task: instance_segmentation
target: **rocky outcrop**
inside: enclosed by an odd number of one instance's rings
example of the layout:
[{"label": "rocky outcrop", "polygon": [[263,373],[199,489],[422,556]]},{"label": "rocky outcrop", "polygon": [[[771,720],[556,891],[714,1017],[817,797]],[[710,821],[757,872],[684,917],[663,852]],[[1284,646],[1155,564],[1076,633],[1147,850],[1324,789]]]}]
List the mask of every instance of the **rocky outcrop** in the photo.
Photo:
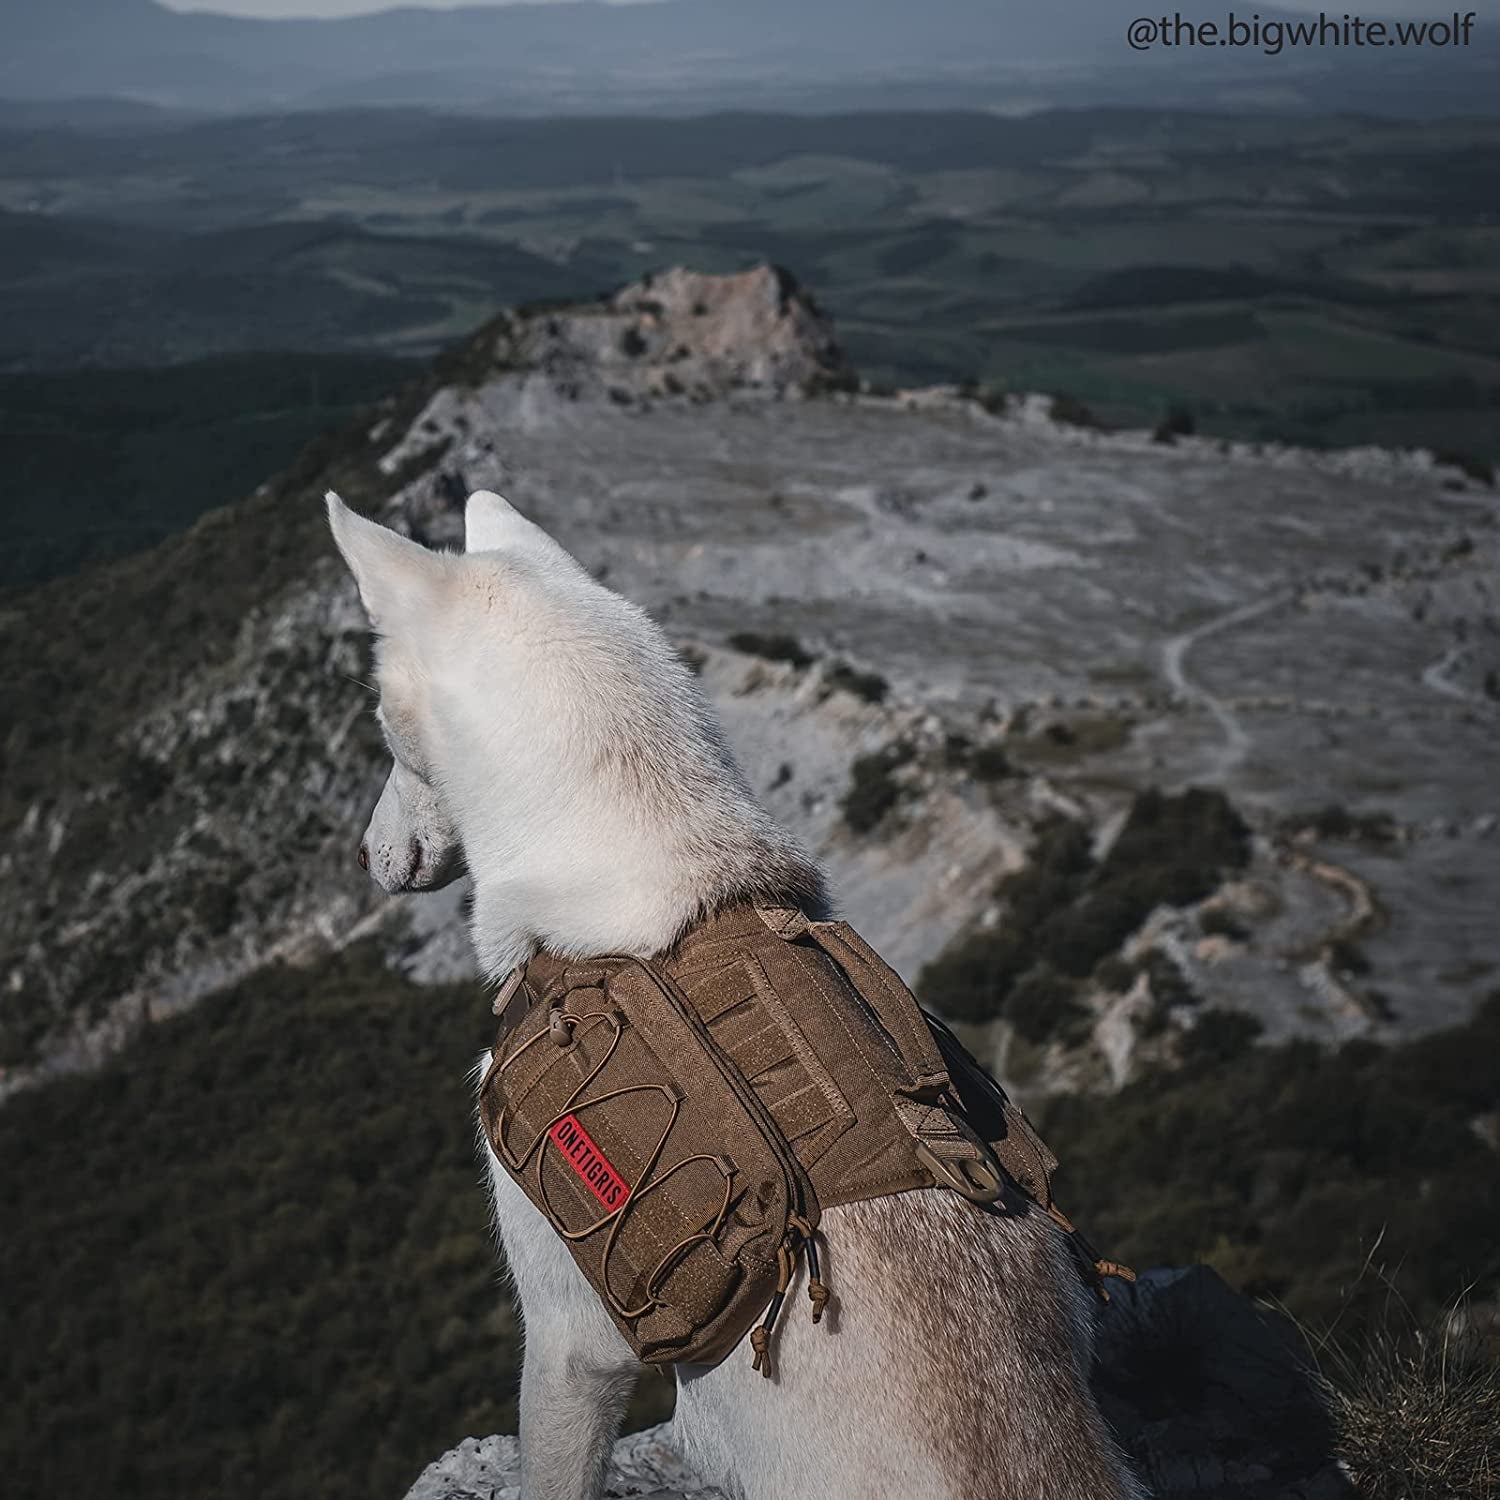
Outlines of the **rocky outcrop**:
[{"label": "rocky outcrop", "polygon": [[[1157,1500],[1338,1500],[1354,1492],[1330,1454],[1331,1434],[1328,1419],[1290,1328],[1234,1292],[1207,1267],[1146,1272],[1135,1285],[1117,1284],[1100,1318],[1095,1384],[1105,1415]],[[513,1436],[468,1440],[425,1470],[405,1500],[517,1500],[519,1496],[519,1453]],[[722,1500],[721,1492],[698,1482],[673,1451],[670,1423],[622,1439],[616,1447],[606,1493],[610,1497],[636,1496],[648,1500]]]},{"label": "rocky outcrop", "polygon": [[478,361],[476,374],[488,381],[499,372],[526,373],[572,400],[606,398],[616,403],[682,396],[701,402],[744,390],[787,396],[856,382],[837,345],[832,325],[784,268],[764,265],[739,273],[715,276],[675,266],[592,302],[536,306],[501,315],[466,346],[465,359]]},{"label": "rocky outcrop", "polygon": [[1354,1494],[1330,1453],[1333,1431],[1294,1328],[1285,1319],[1255,1306],[1205,1266],[1147,1272],[1133,1285],[1112,1286],[1111,1302],[1100,1317],[1094,1385],[1107,1419],[1157,1500],[1328,1500]]},{"label": "rocky outcrop", "polygon": [[[520,1463],[517,1439],[511,1435],[467,1440],[427,1468],[408,1494],[407,1500],[520,1500]],[[724,1500],[722,1492],[699,1482],[672,1449],[670,1423],[623,1437],[615,1446],[605,1490],[606,1500],[687,1500]]]}]

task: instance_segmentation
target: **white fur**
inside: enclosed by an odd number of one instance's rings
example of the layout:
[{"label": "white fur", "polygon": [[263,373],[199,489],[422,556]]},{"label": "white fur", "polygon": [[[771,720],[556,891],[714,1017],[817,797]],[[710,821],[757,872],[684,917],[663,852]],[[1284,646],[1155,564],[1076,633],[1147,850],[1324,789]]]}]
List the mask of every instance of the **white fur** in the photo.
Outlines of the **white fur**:
[{"label": "white fur", "polygon": [[[541,946],[564,956],[658,952],[716,903],[799,881],[810,868],[795,844],[754,801],[695,680],[645,613],[593,580],[555,541],[493,493],[468,500],[465,555],[437,555],[358,517],[329,494],[330,524],[378,633],[381,720],[396,763],[366,835],[374,875],[386,890],[410,889],[466,862],[474,883],[472,939],[487,974],[497,980]],[[921,1387],[920,1306],[894,1289],[933,1269],[856,1207],[830,1210],[822,1222],[835,1301],[824,1327],[810,1325],[800,1271],[776,1338],[778,1377],[763,1380],[740,1350],[713,1370],[678,1369],[677,1440],[704,1478],[747,1500],[959,1500],[967,1491],[922,1415],[965,1402],[963,1389]],[[520,1420],[524,1500],[597,1500],[609,1450],[639,1366],[560,1239],[488,1152],[497,1222],[527,1329]],[[936,1245],[953,1214],[973,1212],[948,1194],[905,1194],[898,1215]],[[952,1294],[983,1309],[998,1293],[980,1270],[964,1271],[975,1226],[960,1219],[946,1254],[968,1280]],[[1066,1378],[1081,1388],[1089,1337],[1081,1301],[1067,1290],[1053,1297],[1076,1368]],[[989,1359],[983,1310],[952,1357]],[[840,1245],[856,1288],[840,1294]],[[1074,1500],[1079,1487],[1047,1490]],[[1123,1478],[1109,1495],[1134,1493]]]},{"label": "white fur", "polygon": [[461,844],[434,788],[399,759],[393,759],[393,766],[375,807],[360,846],[368,872],[387,893],[434,890],[449,884],[464,869]]},{"label": "white fur", "polygon": [[[381,639],[377,657],[384,718],[397,762],[430,787],[474,879],[471,936],[481,965],[494,980],[542,947],[572,957],[608,951],[652,954],[672,942],[716,886],[753,881],[758,865],[800,858],[794,842],[759,809],[731,757],[695,679],[643,612],[593,579],[558,544],[497,496],[482,491],[468,501],[465,532],[483,549],[460,556],[432,553],[351,513],[334,494],[327,497],[333,531]],[[420,829],[435,858],[442,857],[444,831],[434,815]]]}]

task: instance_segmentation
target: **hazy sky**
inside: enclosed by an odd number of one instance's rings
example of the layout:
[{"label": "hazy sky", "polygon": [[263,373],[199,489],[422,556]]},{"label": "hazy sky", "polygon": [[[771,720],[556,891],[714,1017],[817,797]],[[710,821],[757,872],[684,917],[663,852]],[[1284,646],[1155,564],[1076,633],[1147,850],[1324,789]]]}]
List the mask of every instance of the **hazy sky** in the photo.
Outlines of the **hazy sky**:
[{"label": "hazy sky", "polygon": [[[209,10],[222,13],[260,17],[325,17],[346,16],[405,6],[436,9],[467,8],[477,3],[486,4],[522,3],[522,0],[157,0],[168,8],[178,10]],[[606,0],[606,3],[631,3],[631,0]],[[548,0],[533,0],[533,3],[548,3]]]},{"label": "hazy sky", "polygon": [[[398,0],[299,0],[159,0],[171,8],[181,10],[206,10],[260,17],[314,17],[343,16],[391,8]],[[1313,12],[1324,11],[1333,16],[1354,15],[1452,16],[1456,0],[1278,0],[1269,0],[1268,8]],[[1195,19],[1211,19],[1232,9],[1244,14],[1254,10],[1254,0],[1121,0],[1122,22],[1135,15],[1158,13],[1165,8]],[[475,0],[404,0],[431,8],[455,8]],[[1483,15],[1489,4],[1457,3],[1459,12],[1476,9]],[[921,0],[894,0],[894,4],[921,3]],[[509,0],[490,0],[492,4]]]}]

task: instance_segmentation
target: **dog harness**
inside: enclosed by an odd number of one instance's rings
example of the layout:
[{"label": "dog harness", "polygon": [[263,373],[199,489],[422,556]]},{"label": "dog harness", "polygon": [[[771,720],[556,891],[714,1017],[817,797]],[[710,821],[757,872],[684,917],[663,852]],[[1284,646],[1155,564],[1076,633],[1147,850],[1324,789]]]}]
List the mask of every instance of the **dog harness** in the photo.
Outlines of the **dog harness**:
[{"label": "dog harness", "polygon": [[479,1096],[481,1119],[493,1153],[561,1237],[637,1356],[648,1363],[717,1364],[750,1333],[756,1369],[771,1374],[771,1337],[799,1259],[806,1255],[812,1321],[819,1322],[830,1294],[821,1274],[817,1243],[821,1213],[830,1206],[918,1189],[945,1188],[993,1211],[1017,1191],[1065,1229],[1087,1279],[1104,1296],[1102,1276],[1130,1272],[1097,1258],[1051,1200],[1055,1158],[999,1086],[846,923],[812,921],[794,908],[745,905],[714,914],[656,959],[610,956],[579,962],[540,953],[506,980],[494,1005],[502,1020]]}]

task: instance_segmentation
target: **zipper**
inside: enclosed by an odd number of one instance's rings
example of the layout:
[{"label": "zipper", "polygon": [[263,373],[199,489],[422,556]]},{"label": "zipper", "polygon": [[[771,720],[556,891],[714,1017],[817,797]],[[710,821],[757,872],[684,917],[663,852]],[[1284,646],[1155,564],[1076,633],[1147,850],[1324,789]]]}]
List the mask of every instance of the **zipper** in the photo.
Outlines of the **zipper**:
[{"label": "zipper", "polygon": [[[865,995],[862,988],[851,973],[847,960],[831,950],[831,945],[836,944],[872,974],[873,982],[884,984],[884,978],[855,946],[831,929],[817,930],[810,924],[808,931],[815,945],[838,969],[875,1032],[890,1052],[902,1073],[915,1081],[918,1075],[916,1065],[903,1051],[875,1005]],[[913,997],[912,1002],[925,1021],[925,1015]]]},{"label": "zipper", "polygon": [[819,1322],[830,1294],[821,1279],[815,1240],[816,1228],[808,1213],[816,1199],[809,1175],[788,1145],[771,1112],[712,1036],[710,1030],[680,987],[666,974],[658,972],[645,961],[631,955],[611,955],[604,961],[627,963],[647,977],[701,1041],[727,1085],[760,1126],[761,1133],[781,1166],[789,1204],[787,1227],[777,1247],[778,1284],[760,1324],[750,1331],[755,1369],[768,1378],[772,1373],[769,1342],[800,1254],[806,1249],[809,1267],[809,1297],[813,1305],[812,1322]]}]

